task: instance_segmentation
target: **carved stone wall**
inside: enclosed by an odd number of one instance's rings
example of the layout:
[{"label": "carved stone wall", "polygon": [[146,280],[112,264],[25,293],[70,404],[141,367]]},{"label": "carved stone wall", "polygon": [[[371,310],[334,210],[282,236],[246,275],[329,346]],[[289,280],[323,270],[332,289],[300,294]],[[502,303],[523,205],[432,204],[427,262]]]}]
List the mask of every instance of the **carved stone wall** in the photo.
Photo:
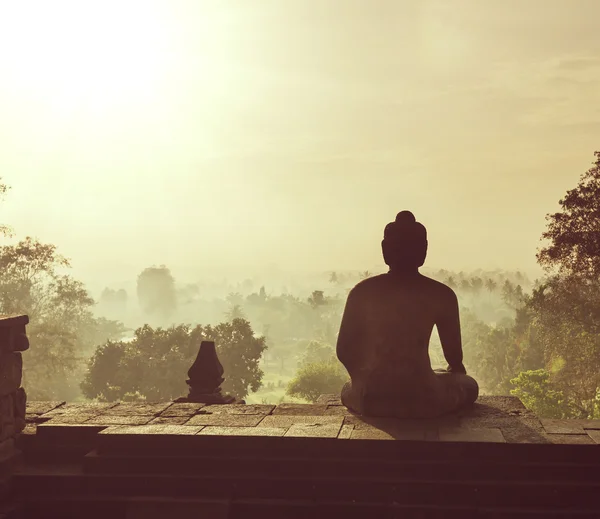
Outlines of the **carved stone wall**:
[{"label": "carved stone wall", "polygon": [[14,457],[16,453],[15,444],[15,439],[25,426],[26,396],[25,390],[21,387],[22,375],[22,351],[28,350],[29,344],[26,334],[26,326],[29,321],[28,317],[23,315],[17,316],[0,316],[0,465]]}]

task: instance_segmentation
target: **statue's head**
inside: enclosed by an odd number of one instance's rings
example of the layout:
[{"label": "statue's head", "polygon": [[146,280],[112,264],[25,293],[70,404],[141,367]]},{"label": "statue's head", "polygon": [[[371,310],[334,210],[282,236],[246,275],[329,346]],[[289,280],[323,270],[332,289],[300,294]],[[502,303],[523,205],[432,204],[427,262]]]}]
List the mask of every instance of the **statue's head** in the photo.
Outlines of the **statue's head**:
[{"label": "statue's head", "polygon": [[417,222],[413,214],[409,211],[402,211],[396,215],[395,221],[390,223],[385,227],[384,236],[382,243],[382,249],[385,263],[393,269],[404,270],[417,268],[423,265],[426,257],[428,244],[427,239],[427,232],[425,227],[421,223]]}]

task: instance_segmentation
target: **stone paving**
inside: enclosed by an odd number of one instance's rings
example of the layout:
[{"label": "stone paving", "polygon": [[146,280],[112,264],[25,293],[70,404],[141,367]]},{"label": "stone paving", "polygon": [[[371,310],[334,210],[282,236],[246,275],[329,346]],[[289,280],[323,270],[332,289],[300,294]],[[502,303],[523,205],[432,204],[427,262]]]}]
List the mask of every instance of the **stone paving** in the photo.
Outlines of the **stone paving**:
[{"label": "stone paving", "polygon": [[513,397],[481,397],[472,409],[462,413],[431,420],[405,420],[363,417],[350,413],[335,395],[324,395],[314,404],[246,405],[208,405],[184,403],[95,403],[27,402],[25,435],[36,434],[41,428],[62,430],[80,427],[96,429],[104,434],[165,434],[239,436],[274,436],[348,439],[353,440],[424,440],[446,442],[553,443],[558,444],[600,444],[600,420],[551,420],[539,419],[524,407],[518,399]]}]

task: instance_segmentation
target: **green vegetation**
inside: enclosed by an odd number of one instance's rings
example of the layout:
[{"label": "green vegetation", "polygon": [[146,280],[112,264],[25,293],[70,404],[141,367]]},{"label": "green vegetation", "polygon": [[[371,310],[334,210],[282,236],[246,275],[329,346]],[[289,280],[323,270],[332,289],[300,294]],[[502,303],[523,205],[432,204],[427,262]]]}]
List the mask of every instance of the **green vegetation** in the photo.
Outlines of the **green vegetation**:
[{"label": "green vegetation", "polygon": [[[151,267],[140,273],[135,286],[137,301],[122,287],[104,289],[97,306],[83,284],[68,275],[69,262],[58,253],[56,247],[28,238],[0,246],[0,313],[28,313],[32,319],[28,331],[32,345],[25,362],[25,384],[31,399],[75,399],[82,396],[104,400],[127,399],[170,399],[186,393],[185,378],[202,339],[215,339],[226,378],[223,389],[251,402],[279,403],[282,399],[313,401],[322,393],[338,392],[348,376],[335,357],[334,348],[346,296],[353,284],[374,274],[367,272],[330,272],[312,281],[311,290],[283,290],[277,294],[249,279],[235,286],[199,284],[179,285],[167,267]],[[533,283],[521,272],[476,272],[423,271],[455,289],[460,300],[465,366],[480,382],[483,394],[514,394],[541,416],[589,418],[600,417],[600,152],[594,164],[560,202],[560,211],[549,216],[544,245],[536,257],[548,273]],[[437,333],[433,333],[431,349],[432,364],[435,368],[445,365]],[[0,235],[9,238],[7,227],[0,227]],[[0,198],[9,188],[0,182]],[[123,340],[129,330],[136,330],[128,340]]]}]

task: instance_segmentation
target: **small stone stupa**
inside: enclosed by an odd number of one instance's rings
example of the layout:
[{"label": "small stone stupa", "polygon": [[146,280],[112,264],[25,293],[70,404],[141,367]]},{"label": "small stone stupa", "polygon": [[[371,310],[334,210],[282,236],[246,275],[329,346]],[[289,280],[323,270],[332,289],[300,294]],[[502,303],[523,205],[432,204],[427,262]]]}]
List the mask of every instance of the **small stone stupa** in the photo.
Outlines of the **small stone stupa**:
[{"label": "small stone stupa", "polygon": [[185,380],[189,387],[189,393],[187,397],[178,398],[177,402],[188,402],[210,404],[223,404],[244,403],[243,401],[239,401],[234,397],[230,395],[223,395],[220,387],[224,380],[223,375],[224,369],[218,358],[214,341],[202,341],[195,361],[188,371],[189,380]]}]

